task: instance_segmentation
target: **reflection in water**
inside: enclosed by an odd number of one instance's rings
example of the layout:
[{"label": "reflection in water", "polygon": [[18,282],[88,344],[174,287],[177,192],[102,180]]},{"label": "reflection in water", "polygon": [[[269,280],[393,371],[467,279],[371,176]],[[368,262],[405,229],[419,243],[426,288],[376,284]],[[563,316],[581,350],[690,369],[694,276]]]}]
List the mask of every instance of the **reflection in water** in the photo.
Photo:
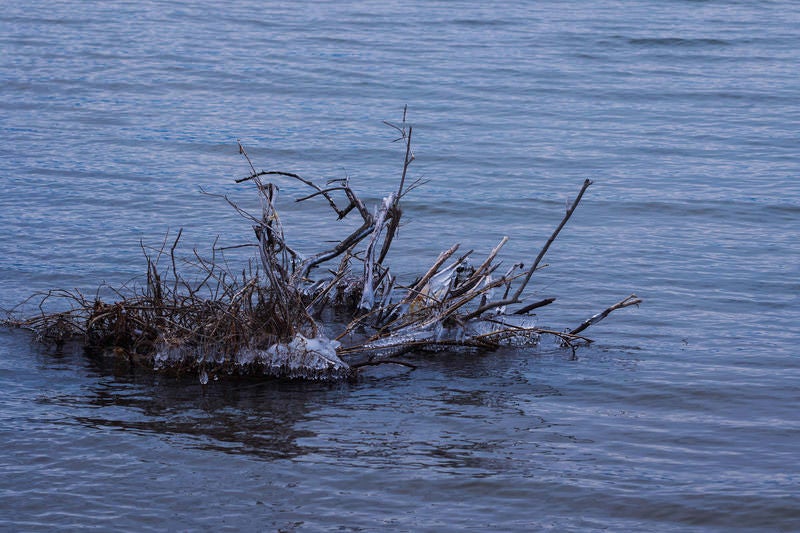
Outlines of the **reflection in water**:
[{"label": "reflection in water", "polygon": [[[577,361],[562,352],[500,351],[490,354],[438,354],[436,358],[414,357],[418,370],[391,373],[384,367],[355,383],[329,385],[272,381],[214,381],[203,388],[194,375],[179,379],[137,372],[75,352],[39,354],[20,375],[30,381],[11,396],[20,404],[32,397],[28,421],[9,420],[9,425],[38,430],[6,437],[16,463],[32,465],[7,482],[41,489],[47,498],[19,500],[33,510],[46,508],[54,493],[69,494],[79,476],[78,494],[92,503],[98,479],[105,481],[102,497],[111,513],[119,504],[138,505],[139,486],[159,497],[149,516],[157,524],[174,509],[205,503],[209,491],[223,485],[238,517],[250,516],[253,504],[265,507],[262,512],[293,524],[297,517],[318,527],[362,522],[341,518],[343,509],[373,518],[375,500],[398,502],[390,514],[410,527],[405,508],[424,509],[428,518],[446,516],[448,523],[465,524],[483,517],[481,509],[492,508],[513,523],[528,523],[530,513],[557,510],[560,516],[570,518],[576,506],[599,517],[612,507],[634,519],[647,519],[655,509],[669,509],[674,520],[688,521],[699,514],[680,493],[666,493],[650,504],[626,486],[691,485],[698,471],[717,459],[718,440],[703,421],[671,419],[669,434],[647,398],[654,392],[629,379],[643,379],[632,355],[608,349],[585,352]],[[735,509],[724,488],[748,472],[712,479],[709,498],[715,498],[720,508]],[[788,514],[778,501],[761,496],[758,512],[765,516]],[[27,477],[41,463],[60,489]],[[700,513],[707,519],[724,525],[736,521]],[[30,442],[52,443],[46,451],[32,449]],[[465,506],[453,509],[453,490]],[[626,409],[620,409],[620,397],[630,398]],[[688,433],[694,436],[691,451],[685,444]],[[74,508],[62,498],[61,509]],[[777,489],[785,492],[788,480]]]},{"label": "reflection in water", "polygon": [[[534,449],[541,446],[532,440],[521,444],[515,434],[522,426],[526,432],[551,428],[542,416],[528,414],[521,398],[557,396],[560,391],[548,385],[530,383],[519,364],[529,356],[512,352],[487,355],[440,355],[438,359],[417,358],[418,371],[379,369],[355,383],[329,384],[285,381],[219,380],[202,387],[194,375],[176,379],[123,367],[108,359],[87,358],[78,353],[45,359],[83,367],[89,375],[78,391],[72,390],[38,398],[39,403],[69,407],[72,422],[95,429],[111,429],[158,436],[182,447],[245,455],[269,460],[307,457],[337,464],[392,466],[397,464],[487,475],[513,469],[513,448]],[[515,423],[489,428],[502,418]]]},{"label": "reflection in water", "polygon": [[242,380],[216,381],[206,386],[200,385],[195,377],[172,378],[123,369],[104,360],[91,359],[88,366],[97,378],[96,382],[81,389],[80,394],[55,395],[39,399],[41,403],[69,406],[75,411],[74,422],[93,428],[107,428],[160,435],[169,440],[179,437],[178,443],[186,446],[229,453],[245,453],[268,459],[289,458],[308,453],[311,449],[297,445],[298,439],[314,435],[309,431],[296,429],[297,423],[305,418],[314,406],[328,401],[350,385],[344,384],[328,385],[316,383]]}]

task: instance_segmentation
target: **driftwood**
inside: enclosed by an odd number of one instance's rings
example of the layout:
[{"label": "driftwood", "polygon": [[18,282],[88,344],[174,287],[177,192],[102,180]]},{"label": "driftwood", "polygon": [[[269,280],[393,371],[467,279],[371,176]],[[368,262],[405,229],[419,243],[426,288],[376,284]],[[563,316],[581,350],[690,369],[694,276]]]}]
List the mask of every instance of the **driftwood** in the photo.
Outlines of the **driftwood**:
[{"label": "driftwood", "polygon": [[[444,252],[411,284],[400,284],[385,261],[397,234],[402,215],[401,200],[422,181],[407,182],[408,170],[413,161],[412,131],[404,113],[401,124],[386,123],[397,131],[406,153],[398,186],[370,211],[346,179],[332,180],[323,186],[291,172],[256,170],[241,142],[238,146],[252,173],[235,181],[253,185],[261,203],[260,214],[249,213],[225,196],[221,198],[253,225],[257,256],[238,271],[230,270],[215,242],[210,259],[197,252],[179,268],[175,253],[183,232],[179,231],[168,248],[166,239],[158,250],[143,249],[147,272],[142,287],[113,291],[118,300],[108,304],[96,296],[90,299],[76,291],[53,291],[41,296],[38,315],[21,319],[10,314],[3,324],[32,330],[39,341],[58,345],[78,337],[89,353],[114,356],[161,372],[196,372],[204,383],[210,375],[256,375],[313,379],[337,379],[352,376],[364,367],[385,363],[414,366],[396,358],[410,351],[433,352],[444,350],[493,350],[503,345],[524,346],[536,345],[542,335],[555,335],[569,348],[592,342],[580,333],[616,310],[642,302],[633,294],[571,329],[560,331],[538,327],[533,310],[553,303],[555,298],[526,302],[525,290],[553,242],[572,215],[592,181],[586,179],[562,219],[528,267],[519,262],[501,272],[498,257],[509,237],[504,237],[475,268],[471,262],[472,250],[458,256],[458,243]],[[294,179],[310,189],[297,203],[323,199],[339,220],[356,212],[362,223],[333,246],[304,257],[287,244],[276,205],[278,188],[270,179]],[[67,303],[70,309],[55,313],[45,310],[53,298]],[[339,318],[322,325],[320,318],[325,312]],[[320,273],[321,267],[336,262],[337,266]]]}]

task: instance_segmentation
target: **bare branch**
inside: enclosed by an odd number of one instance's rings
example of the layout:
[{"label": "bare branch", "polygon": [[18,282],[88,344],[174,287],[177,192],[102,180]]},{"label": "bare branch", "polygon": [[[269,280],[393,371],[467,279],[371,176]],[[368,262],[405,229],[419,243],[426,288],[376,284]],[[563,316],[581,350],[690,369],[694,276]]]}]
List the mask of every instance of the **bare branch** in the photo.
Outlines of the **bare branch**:
[{"label": "bare branch", "polygon": [[525,314],[533,310],[550,304],[554,302],[557,298],[548,298],[528,305],[513,312],[513,314],[518,315]]},{"label": "bare branch", "polygon": [[592,180],[586,179],[581,189],[576,198],[566,212],[561,222],[551,235],[539,253],[532,265],[527,272],[526,276],[514,295],[512,299],[517,300],[525,288],[536,269],[551,245],[572,215],[588,187],[592,184]]},{"label": "bare branch", "polygon": [[570,335],[576,335],[591,326],[601,321],[614,311],[623,308],[634,305],[638,306],[643,301],[634,294],[632,294],[601,312],[592,316],[576,328],[569,332]]}]

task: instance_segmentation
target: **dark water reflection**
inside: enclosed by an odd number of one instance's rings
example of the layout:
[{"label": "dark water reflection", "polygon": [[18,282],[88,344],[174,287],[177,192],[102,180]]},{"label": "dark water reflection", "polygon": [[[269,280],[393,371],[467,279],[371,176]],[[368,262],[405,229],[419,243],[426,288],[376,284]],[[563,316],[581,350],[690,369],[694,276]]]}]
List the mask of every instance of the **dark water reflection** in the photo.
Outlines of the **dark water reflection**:
[{"label": "dark water reflection", "polygon": [[[505,444],[501,438],[484,440],[485,434],[470,435],[469,426],[498,418],[519,417],[530,431],[550,427],[541,416],[528,416],[517,404],[517,394],[537,399],[561,394],[549,385],[531,383],[518,369],[493,377],[501,369],[493,354],[442,357],[440,361],[429,362],[421,355],[422,368],[414,372],[392,366],[368,370],[357,382],[332,384],[223,378],[202,387],[195,375],[178,378],[158,376],[116,365],[113,361],[84,357],[76,346],[71,352],[46,353],[42,356],[51,360],[47,370],[65,371],[72,366],[82,367],[94,378],[77,392],[40,395],[35,402],[44,410],[63,407],[76,414],[60,423],[79,424],[93,430],[111,429],[135,434],[157,436],[189,448],[249,455],[262,459],[290,459],[308,455],[323,454],[338,462],[375,463],[395,461],[397,452],[417,457],[420,468],[438,465],[445,469],[478,468],[481,453],[492,455]],[[440,425],[443,419],[454,426],[431,443],[428,438],[413,440],[408,428]],[[367,416],[362,423],[380,425],[380,420],[405,420],[399,427],[377,431],[354,428],[352,419]],[[487,471],[507,469],[508,465],[499,465]],[[571,359],[571,354],[559,353],[557,357]],[[476,389],[474,381],[479,380],[482,386]]]},{"label": "dark water reflection", "polygon": [[[332,385],[283,382],[213,381],[204,388],[193,375],[180,379],[134,373],[85,356],[78,350],[41,354],[14,368],[18,378],[3,402],[6,428],[26,428],[24,432],[2,431],[11,453],[4,495],[29,515],[28,526],[92,524],[103,527],[161,528],[188,524],[205,529],[222,520],[241,526],[256,515],[276,529],[324,529],[335,523],[371,530],[377,521],[407,529],[480,527],[524,529],[532,524],[553,524],[570,529],[597,528],[612,521],[619,528],[707,526],[726,528],[746,523],[755,528],[798,517],[797,497],[789,495],[796,480],[792,474],[776,474],[791,454],[800,427],[787,425],[784,412],[771,413],[780,423],[741,419],[741,407],[724,408],[739,396],[754,397],[753,388],[728,391],[704,376],[667,379],[655,355],[643,349],[603,346],[573,355],[558,350],[506,351],[480,355],[441,354],[438,359],[417,358],[418,370],[377,368],[357,382]],[[770,438],[771,456],[762,456],[748,428]],[[192,517],[168,518],[174,508],[195,508]],[[94,505],[91,514],[65,512],[73,505]],[[41,481],[32,485],[22,480],[35,472]],[[23,493],[10,492],[10,486],[31,486]],[[147,495],[147,511],[140,513],[143,490]],[[706,379],[706,386],[691,385],[689,379]],[[26,421],[7,417],[25,411]]]},{"label": "dark water reflection", "polygon": [[227,453],[252,455],[262,459],[289,459],[309,452],[307,446],[298,445],[298,439],[313,436],[309,431],[295,429],[297,424],[307,418],[316,405],[327,402],[345,392],[347,385],[339,384],[330,385],[274,381],[224,380],[202,386],[195,375],[179,378],[156,376],[123,368],[114,368],[113,364],[93,359],[89,367],[97,376],[97,382],[82,388],[79,395],[58,395],[38,399],[39,404],[68,407],[80,414],[63,423],[82,425],[93,430],[112,429],[142,435],[158,436],[187,447]]}]

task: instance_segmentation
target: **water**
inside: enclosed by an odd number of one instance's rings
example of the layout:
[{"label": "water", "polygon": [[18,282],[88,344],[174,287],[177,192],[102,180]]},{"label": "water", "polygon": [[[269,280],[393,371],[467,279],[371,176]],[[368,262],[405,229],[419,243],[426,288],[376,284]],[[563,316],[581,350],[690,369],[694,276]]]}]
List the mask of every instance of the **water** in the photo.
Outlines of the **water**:
[{"label": "water", "polygon": [[[416,139],[412,175],[432,180],[406,199],[406,224],[391,260],[397,272],[410,277],[455,241],[485,254],[507,233],[506,263],[535,256],[586,176],[595,181],[532,284],[532,298],[559,297],[539,314],[542,326],[570,327],[634,291],[646,301],[640,310],[622,310],[587,332],[598,342],[574,357],[556,348],[414,359],[417,371],[378,369],[356,384],[230,383],[140,375],[93,362],[77,351],[44,351],[19,332],[0,332],[0,529],[245,529],[294,531],[345,530],[800,530],[800,361],[797,350],[800,282],[800,160],[797,153],[800,124],[800,7],[794,2],[631,0],[598,3],[572,0],[498,7],[479,2],[317,2],[299,9],[293,4],[182,2],[29,3],[3,6],[0,24],[0,306],[11,307],[34,291],[64,286],[91,294],[99,283],[123,284],[143,269],[139,240],[158,247],[166,231],[184,228],[183,251],[207,250],[215,236],[232,245],[249,240],[249,225],[200,189],[250,202],[249,190],[232,182],[249,170],[235,148],[241,138],[258,168],[293,171],[317,180],[347,176],[366,199],[374,203],[396,186],[403,152],[382,120],[398,121],[406,103]],[[301,188],[283,182],[284,222],[301,250],[346,228],[313,218],[319,204],[291,205]]]}]

